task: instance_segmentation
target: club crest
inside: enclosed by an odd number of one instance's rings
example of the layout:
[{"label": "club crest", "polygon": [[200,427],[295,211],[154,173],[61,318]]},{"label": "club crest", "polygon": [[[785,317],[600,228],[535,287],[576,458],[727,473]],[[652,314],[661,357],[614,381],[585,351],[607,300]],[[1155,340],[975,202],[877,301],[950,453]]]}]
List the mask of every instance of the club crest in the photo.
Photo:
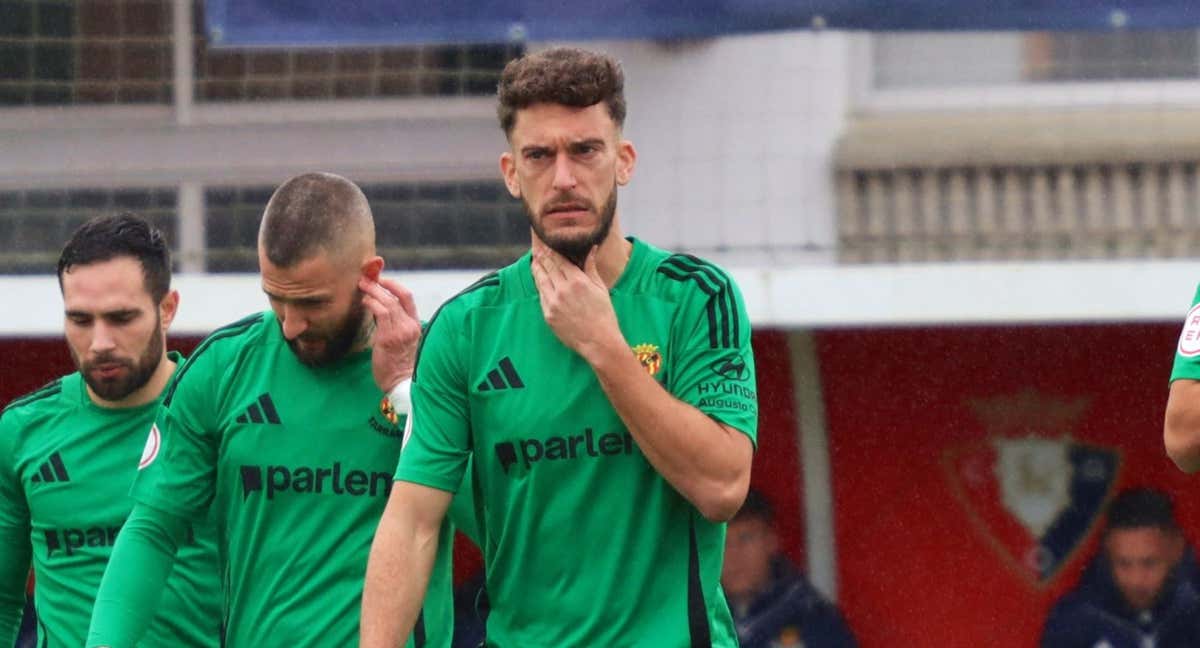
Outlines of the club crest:
[{"label": "club crest", "polygon": [[1011,568],[1037,586],[1047,586],[1098,526],[1103,509],[1112,495],[1121,463],[1118,450],[1077,442],[1068,436],[1087,406],[1086,399],[1068,403],[1028,392],[1017,396],[1005,396],[972,403],[973,409],[991,434],[987,438],[946,448],[943,452],[943,466],[950,487],[972,523]]},{"label": "club crest", "polygon": [[399,417],[388,396],[386,394],[381,400],[379,405],[380,411],[384,418],[393,425],[398,425]]},{"label": "club crest", "polygon": [[662,356],[657,345],[647,343],[635,345],[632,349],[641,364],[651,376],[655,376],[661,368],[662,360]]}]

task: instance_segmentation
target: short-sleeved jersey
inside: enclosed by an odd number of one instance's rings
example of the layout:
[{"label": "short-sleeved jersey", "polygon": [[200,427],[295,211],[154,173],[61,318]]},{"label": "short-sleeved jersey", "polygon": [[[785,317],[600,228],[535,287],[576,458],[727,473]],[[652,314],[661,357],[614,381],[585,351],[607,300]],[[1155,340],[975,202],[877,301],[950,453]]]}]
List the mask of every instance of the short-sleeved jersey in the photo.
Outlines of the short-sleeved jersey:
[{"label": "short-sleeved jersey", "polygon": [[1170,378],[1172,382],[1178,379],[1200,380],[1200,289],[1199,287],[1185,319],[1178,343],[1172,372]]},{"label": "short-sleeved jersey", "polygon": [[[274,314],[266,311],[217,330],[200,344],[169,386],[154,428],[162,446],[148,452],[132,491],[136,501],[190,519],[201,515],[211,504],[225,581],[226,645],[235,648],[267,646],[354,646],[358,641],[361,596],[370,546],[391,487],[391,474],[400,454],[404,423],[372,380],[371,351],[357,352],[326,367],[306,367],[288,347]],[[410,645],[449,646],[453,623],[449,543],[439,554],[421,624]]]},{"label": "short-sleeved jersey", "polygon": [[[135,502],[128,496],[159,404],[158,400],[136,408],[110,409],[97,406],[88,395],[83,378],[77,371],[9,404],[0,417],[0,526],[25,527],[36,577],[35,602],[38,619],[38,646],[82,646],[85,642],[96,594],[118,533]],[[156,615],[140,646],[218,646],[220,641],[220,604],[216,554],[212,528],[198,522],[181,548]],[[177,353],[171,359],[183,361]]]},{"label": "short-sleeved jersey", "polygon": [[[563,345],[544,321],[527,254],[516,262],[482,279],[444,305],[431,322],[419,354],[414,378],[411,430],[396,478],[448,491],[455,491],[470,454],[491,609],[487,624],[488,645],[504,647],[597,646],[642,646],[660,648],[737,645],[733,623],[719,584],[725,525],[708,521],[652,467],[616,413],[586,360]],[[756,439],[757,407],[750,330],[737,285],[721,269],[688,255],[672,255],[633,238],[631,258],[610,294],[623,336],[644,367],[670,394]]]}]

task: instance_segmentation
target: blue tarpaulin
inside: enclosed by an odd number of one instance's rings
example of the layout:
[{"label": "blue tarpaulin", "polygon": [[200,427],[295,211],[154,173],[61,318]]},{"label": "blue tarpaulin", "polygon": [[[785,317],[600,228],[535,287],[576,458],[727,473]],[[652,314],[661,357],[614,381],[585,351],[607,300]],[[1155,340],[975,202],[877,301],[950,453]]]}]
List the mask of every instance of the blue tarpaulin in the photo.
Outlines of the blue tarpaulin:
[{"label": "blue tarpaulin", "polygon": [[815,28],[826,29],[887,31],[910,30],[1062,30],[1179,29],[1200,27],[1200,3],[1195,0],[1120,0],[1110,3],[1094,0],[606,0],[574,3],[566,0],[461,0],[454,2],[398,0],[206,0],[206,23],[211,43],[217,46],[339,46],[416,43],[493,43],[515,41],[615,39],[688,39],[749,32]]}]

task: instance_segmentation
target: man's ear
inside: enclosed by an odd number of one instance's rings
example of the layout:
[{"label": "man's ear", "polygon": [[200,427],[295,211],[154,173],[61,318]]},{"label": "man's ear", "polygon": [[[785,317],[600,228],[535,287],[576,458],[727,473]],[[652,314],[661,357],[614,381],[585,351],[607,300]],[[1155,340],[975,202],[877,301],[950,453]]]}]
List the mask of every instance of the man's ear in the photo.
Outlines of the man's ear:
[{"label": "man's ear", "polygon": [[360,268],[360,272],[362,276],[371,281],[378,281],[385,265],[384,259],[379,256],[373,256],[363,261]]},{"label": "man's ear", "polygon": [[158,306],[160,319],[164,333],[168,330],[178,311],[180,300],[180,296],[178,290],[170,290],[163,298]]},{"label": "man's ear", "polygon": [[499,160],[499,164],[502,176],[507,189],[512,197],[520,199],[521,195],[520,186],[517,176],[516,167],[516,161],[512,152],[507,151],[502,153]]},{"label": "man's ear", "polygon": [[616,178],[618,185],[625,186],[632,178],[634,170],[636,166],[637,154],[636,149],[630,141],[622,139],[618,145],[617,155]]}]

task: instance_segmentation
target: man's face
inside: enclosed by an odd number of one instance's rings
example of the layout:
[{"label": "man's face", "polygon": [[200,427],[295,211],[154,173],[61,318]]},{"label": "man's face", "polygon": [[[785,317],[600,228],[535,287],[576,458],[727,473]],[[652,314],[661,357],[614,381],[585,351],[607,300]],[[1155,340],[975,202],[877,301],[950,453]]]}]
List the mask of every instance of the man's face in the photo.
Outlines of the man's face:
[{"label": "man's face", "polygon": [[763,590],[769,582],[772,560],[777,550],[778,540],[771,525],[760,517],[747,516],[729,522],[727,529],[724,560],[721,577],[722,588],[730,596],[736,598],[751,596]]},{"label": "man's face", "polygon": [[[73,267],[62,274],[65,321],[65,335],[72,358],[92,393],[104,401],[120,401],[144,386],[155,372],[164,356],[163,314],[147,290],[141,263],[132,257],[118,257],[111,260]],[[163,299],[173,305],[174,293]]]},{"label": "man's face", "polygon": [[358,270],[344,262],[340,265],[326,254],[321,252],[288,268],[275,266],[260,252],[259,256],[263,290],[267,295],[288,345],[302,363],[316,367],[330,364],[346,356],[364,333],[365,308],[362,302],[362,292],[357,288]]},{"label": "man's face", "polygon": [[514,197],[520,198],[525,206],[534,233],[551,248],[580,264],[593,245],[601,243],[608,235],[616,213],[617,188],[630,180],[636,155],[631,143],[623,141],[603,102],[582,109],[544,102],[520,110],[509,138],[511,150],[501,155],[501,168],[507,188]]},{"label": "man's face", "polygon": [[1139,527],[1135,528],[1110,530],[1105,540],[1105,549],[1117,585],[1128,605],[1137,612],[1152,608],[1162,591],[1170,573],[1182,556],[1183,545],[1180,536],[1154,527]]}]

